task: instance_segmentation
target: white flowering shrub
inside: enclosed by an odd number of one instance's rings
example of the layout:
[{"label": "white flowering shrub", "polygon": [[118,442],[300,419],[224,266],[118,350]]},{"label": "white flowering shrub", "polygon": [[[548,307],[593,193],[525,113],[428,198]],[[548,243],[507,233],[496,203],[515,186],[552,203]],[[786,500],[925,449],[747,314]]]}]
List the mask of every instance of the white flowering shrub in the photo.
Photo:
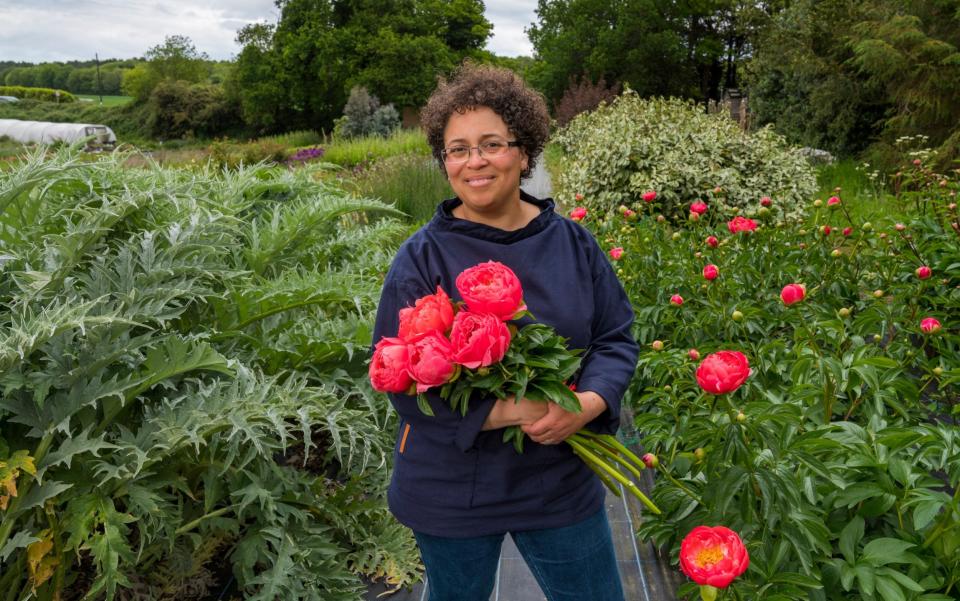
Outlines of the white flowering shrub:
[{"label": "white flowering shrub", "polygon": [[707,114],[693,103],[677,99],[644,99],[629,89],[610,104],[580,115],[554,137],[565,152],[554,186],[556,199],[565,204],[581,204],[593,209],[610,210],[622,205],[642,209],[644,192],[657,191],[657,211],[674,218],[685,218],[691,203],[699,199],[718,210],[749,215],[759,210],[761,197],[769,196],[784,216],[791,216],[801,202],[809,199],[817,190],[815,171],[797,148],[791,147],[769,127],[751,133],[743,132],[736,123],[724,114]]}]

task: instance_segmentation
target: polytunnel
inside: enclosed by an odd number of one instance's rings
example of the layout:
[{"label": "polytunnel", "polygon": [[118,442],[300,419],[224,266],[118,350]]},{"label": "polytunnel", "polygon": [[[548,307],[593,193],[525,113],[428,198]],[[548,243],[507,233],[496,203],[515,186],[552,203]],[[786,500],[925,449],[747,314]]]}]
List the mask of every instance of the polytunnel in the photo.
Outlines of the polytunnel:
[{"label": "polytunnel", "polygon": [[58,142],[72,143],[92,136],[94,145],[115,145],[116,137],[113,131],[108,126],[97,124],[44,122],[9,119],[0,119],[0,137],[6,136],[12,140],[26,144],[36,143],[47,144]]}]

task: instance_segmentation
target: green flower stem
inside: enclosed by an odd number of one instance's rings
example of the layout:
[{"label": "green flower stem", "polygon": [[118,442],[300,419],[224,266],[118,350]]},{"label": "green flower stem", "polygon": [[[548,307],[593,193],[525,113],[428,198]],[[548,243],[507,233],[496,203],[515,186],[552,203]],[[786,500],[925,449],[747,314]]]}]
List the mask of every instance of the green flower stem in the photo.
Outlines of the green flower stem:
[{"label": "green flower stem", "polygon": [[661,464],[658,469],[669,481],[686,494],[693,499],[698,502],[701,506],[706,507],[706,505],[700,497],[684,485],[669,473],[669,471]]},{"label": "green flower stem", "polygon": [[642,460],[638,457],[624,445],[613,436],[609,435],[598,434],[585,429],[583,429],[575,434],[581,436],[600,440],[605,444],[612,447],[622,455],[635,464],[640,470],[646,467]]},{"label": "green flower stem", "polygon": [[621,484],[655,514],[660,515],[661,511],[635,484],[613,468],[576,440],[571,440],[569,437],[566,442],[572,446],[574,450],[589,466],[597,468],[606,472],[606,474]]},{"label": "green flower stem", "polygon": [[594,452],[598,457],[611,459],[624,467],[633,474],[637,478],[641,477],[639,470],[635,467],[626,459],[618,455],[614,449],[598,441],[591,440],[584,437],[579,437],[575,434],[569,438],[574,438],[575,441]]}]

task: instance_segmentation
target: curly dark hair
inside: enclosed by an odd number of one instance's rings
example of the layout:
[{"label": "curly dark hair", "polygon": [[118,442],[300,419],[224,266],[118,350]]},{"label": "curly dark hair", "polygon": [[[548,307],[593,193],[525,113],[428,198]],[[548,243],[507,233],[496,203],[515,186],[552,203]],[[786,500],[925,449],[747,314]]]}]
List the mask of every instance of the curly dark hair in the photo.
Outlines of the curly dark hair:
[{"label": "curly dark hair", "polygon": [[467,62],[455,71],[451,80],[441,78],[436,89],[421,112],[421,123],[432,151],[441,168],[445,171],[441,153],[444,146],[443,135],[450,116],[456,111],[461,113],[480,107],[486,107],[494,111],[505,123],[528,157],[527,168],[521,172],[521,178],[529,177],[548,138],[550,120],[546,102],[540,94],[531,88],[512,70]]}]

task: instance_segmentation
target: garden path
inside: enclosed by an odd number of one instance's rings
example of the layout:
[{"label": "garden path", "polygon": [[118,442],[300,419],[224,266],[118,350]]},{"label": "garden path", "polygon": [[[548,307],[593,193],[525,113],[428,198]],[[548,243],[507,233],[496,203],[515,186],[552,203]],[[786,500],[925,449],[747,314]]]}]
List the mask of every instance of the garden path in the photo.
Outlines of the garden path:
[{"label": "garden path", "polygon": [[522,182],[521,189],[538,198],[544,198],[550,196],[552,192],[552,186],[550,176],[545,167],[542,155],[535,166],[530,178]]}]

